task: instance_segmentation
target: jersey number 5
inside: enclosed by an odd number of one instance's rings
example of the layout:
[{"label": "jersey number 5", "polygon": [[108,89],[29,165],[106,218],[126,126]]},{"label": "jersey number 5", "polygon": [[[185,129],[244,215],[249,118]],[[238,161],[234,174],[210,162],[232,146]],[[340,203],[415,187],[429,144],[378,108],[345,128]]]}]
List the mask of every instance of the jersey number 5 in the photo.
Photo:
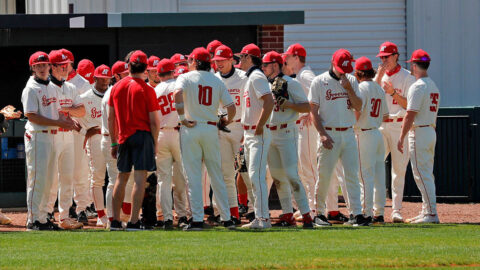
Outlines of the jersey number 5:
[{"label": "jersey number 5", "polygon": [[198,97],[199,104],[207,106],[210,106],[212,103],[212,87],[208,86],[206,86],[198,85],[199,90]]},{"label": "jersey number 5", "polygon": [[430,111],[433,112],[437,112],[438,106],[438,102],[439,94],[437,93],[431,93],[430,96],[432,104],[432,106],[430,106]]},{"label": "jersey number 5", "polygon": [[372,106],[370,114],[371,117],[378,117],[380,112],[381,103],[381,99],[378,99],[372,98],[371,101]]}]

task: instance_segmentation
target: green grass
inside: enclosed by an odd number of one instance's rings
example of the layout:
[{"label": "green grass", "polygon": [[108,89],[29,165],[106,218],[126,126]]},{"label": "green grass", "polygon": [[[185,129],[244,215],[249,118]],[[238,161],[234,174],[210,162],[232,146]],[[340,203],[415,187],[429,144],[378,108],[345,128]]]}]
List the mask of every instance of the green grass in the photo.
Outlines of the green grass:
[{"label": "green grass", "polygon": [[460,225],[442,224],[417,226],[411,225],[389,225],[376,227],[356,228],[341,226],[312,230],[270,230],[262,232],[255,232],[243,230],[231,231],[220,229],[198,232],[169,231],[119,232],[109,232],[100,230],[71,232],[16,232],[0,233],[0,268],[13,269],[33,268],[78,269],[132,269],[172,268],[219,269],[260,268],[264,269],[279,268],[289,269],[294,268],[343,268],[350,269],[373,268],[393,268],[397,267],[414,268],[461,266],[471,268],[480,268],[480,225]]}]

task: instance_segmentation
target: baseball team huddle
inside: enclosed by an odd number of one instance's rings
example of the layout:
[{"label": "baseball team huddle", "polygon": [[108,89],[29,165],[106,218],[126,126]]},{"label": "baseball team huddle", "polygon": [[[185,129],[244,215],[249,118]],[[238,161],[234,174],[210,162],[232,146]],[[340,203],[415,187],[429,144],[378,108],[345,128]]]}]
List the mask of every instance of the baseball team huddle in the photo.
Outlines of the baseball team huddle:
[{"label": "baseball team huddle", "polygon": [[[296,227],[300,221],[306,229],[341,223],[354,226],[365,226],[385,223],[386,188],[384,159],[390,154],[392,159],[392,222],[438,223],[433,166],[436,137],[435,127],[440,98],[439,90],[427,72],[431,60],[428,53],[420,49],[413,52],[410,59],[410,72],[400,66],[397,45],[387,41],[380,45],[378,56],[382,63],[375,69],[367,57],[354,58],[347,49],[339,49],[332,56],[330,69],[317,76],[306,64],[307,52],[301,44],[293,44],[283,53],[271,51],[263,55],[256,44],[247,44],[237,55],[226,45],[214,39],[207,47],[196,48],[188,55],[176,54],[169,58],[149,57],[140,50],[130,52],[124,61],[117,61],[111,68],[103,64],[96,67],[89,59],[80,60],[75,71],[73,54],[65,49],[34,53],[29,60],[32,73],[22,93],[22,103],[27,122],[25,136],[27,174],[27,230],[79,229],[88,224],[88,215],[97,219],[97,226],[117,230],[172,229],[175,225],[187,231],[201,230],[209,226],[204,220],[206,212],[209,223],[233,229],[239,226],[252,229],[267,229],[272,227]],[[415,181],[422,195],[422,209],[418,216],[404,220],[401,213],[405,173],[410,159]],[[146,180],[152,172],[156,174],[156,223],[150,226],[143,221],[141,208],[148,184]],[[269,206],[269,191],[274,183],[283,212],[273,225]],[[340,213],[338,203],[339,185],[350,216]],[[53,213],[58,198],[58,226]],[[107,177],[108,183],[105,194],[103,188]],[[241,217],[249,222],[242,225]]]}]

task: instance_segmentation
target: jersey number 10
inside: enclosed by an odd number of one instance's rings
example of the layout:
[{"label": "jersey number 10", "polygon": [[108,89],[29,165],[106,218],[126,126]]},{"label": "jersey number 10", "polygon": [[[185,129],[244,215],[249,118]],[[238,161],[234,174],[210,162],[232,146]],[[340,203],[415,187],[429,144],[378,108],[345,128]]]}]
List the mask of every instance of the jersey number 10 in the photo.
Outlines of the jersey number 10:
[{"label": "jersey number 10", "polygon": [[208,106],[212,105],[212,87],[208,86],[206,86],[198,85],[199,90],[198,94],[198,98],[199,104],[203,105]]}]

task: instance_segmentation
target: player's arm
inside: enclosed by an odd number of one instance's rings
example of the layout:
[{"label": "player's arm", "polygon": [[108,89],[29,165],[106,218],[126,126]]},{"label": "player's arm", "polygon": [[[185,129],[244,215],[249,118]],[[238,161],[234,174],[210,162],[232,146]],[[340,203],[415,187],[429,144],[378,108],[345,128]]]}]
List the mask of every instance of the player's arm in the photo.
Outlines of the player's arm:
[{"label": "player's arm", "polygon": [[84,117],[86,113],[85,106],[82,104],[78,104],[80,105],[75,105],[71,107],[65,107],[61,109],[61,111],[69,113],[71,116],[79,118]]},{"label": "player's arm", "polygon": [[233,120],[236,114],[236,107],[234,103],[233,103],[226,107],[227,111],[227,125],[233,122]]},{"label": "player's arm", "polygon": [[190,121],[185,118],[184,102],[183,97],[183,90],[181,89],[177,89],[174,93],[174,102],[180,122],[185,126],[191,128],[189,127],[193,127],[196,125],[196,121]]},{"label": "player's arm", "polygon": [[324,147],[328,149],[332,149],[334,141],[332,139],[328,134],[323,126],[321,119],[321,118],[318,112],[319,110],[319,105],[314,103],[310,103],[311,108],[311,112],[310,112],[314,125],[318,132],[319,133],[321,142]]},{"label": "player's arm", "polygon": [[116,121],[115,108],[112,106],[108,105],[108,123],[109,133],[111,140],[111,156],[115,159],[117,158],[118,144],[117,135],[118,137],[116,126]]},{"label": "player's arm", "polygon": [[57,126],[65,129],[74,130],[78,129],[79,127],[71,118],[67,117],[62,114],[59,115],[59,119],[58,120],[54,120],[38,114],[37,113],[29,112],[31,113],[26,113],[25,115],[28,119],[32,123],[44,126]]},{"label": "player's arm", "polygon": [[384,82],[382,86],[383,90],[384,88],[385,93],[389,94],[403,109],[406,109],[407,107],[407,99],[404,97],[398,94],[393,87],[393,84],[390,82]]},{"label": "player's arm", "polygon": [[274,101],[273,96],[269,93],[267,94],[262,96],[261,99],[263,100],[263,104],[262,109],[259,120],[258,119],[257,126],[255,131],[255,135],[259,135],[263,134],[263,129],[265,125],[269,118],[274,106]]},{"label": "player's arm", "polygon": [[284,108],[288,108],[292,109],[297,112],[302,113],[309,113],[310,111],[310,104],[308,103],[300,103],[296,104],[289,101],[286,101],[284,105]]},{"label": "player's arm", "polygon": [[[154,141],[155,146],[157,146],[156,145],[158,141],[158,137],[160,129],[160,120],[158,111],[151,111],[153,112],[149,112],[150,127],[151,131]],[[156,151],[157,147],[155,147],[155,149],[155,153]]]},{"label": "player's arm", "polygon": [[398,142],[397,145],[398,150],[402,153],[403,153],[403,143],[406,136],[410,129],[412,128],[415,117],[417,113],[418,112],[412,111],[407,111],[406,115],[403,121],[402,126],[401,134]]},{"label": "player's arm", "polygon": [[352,107],[357,111],[361,111],[362,107],[362,99],[358,96],[357,95],[350,82],[346,77],[345,74],[342,74],[340,78],[341,79],[340,82],[343,88],[347,90],[347,93]]}]

